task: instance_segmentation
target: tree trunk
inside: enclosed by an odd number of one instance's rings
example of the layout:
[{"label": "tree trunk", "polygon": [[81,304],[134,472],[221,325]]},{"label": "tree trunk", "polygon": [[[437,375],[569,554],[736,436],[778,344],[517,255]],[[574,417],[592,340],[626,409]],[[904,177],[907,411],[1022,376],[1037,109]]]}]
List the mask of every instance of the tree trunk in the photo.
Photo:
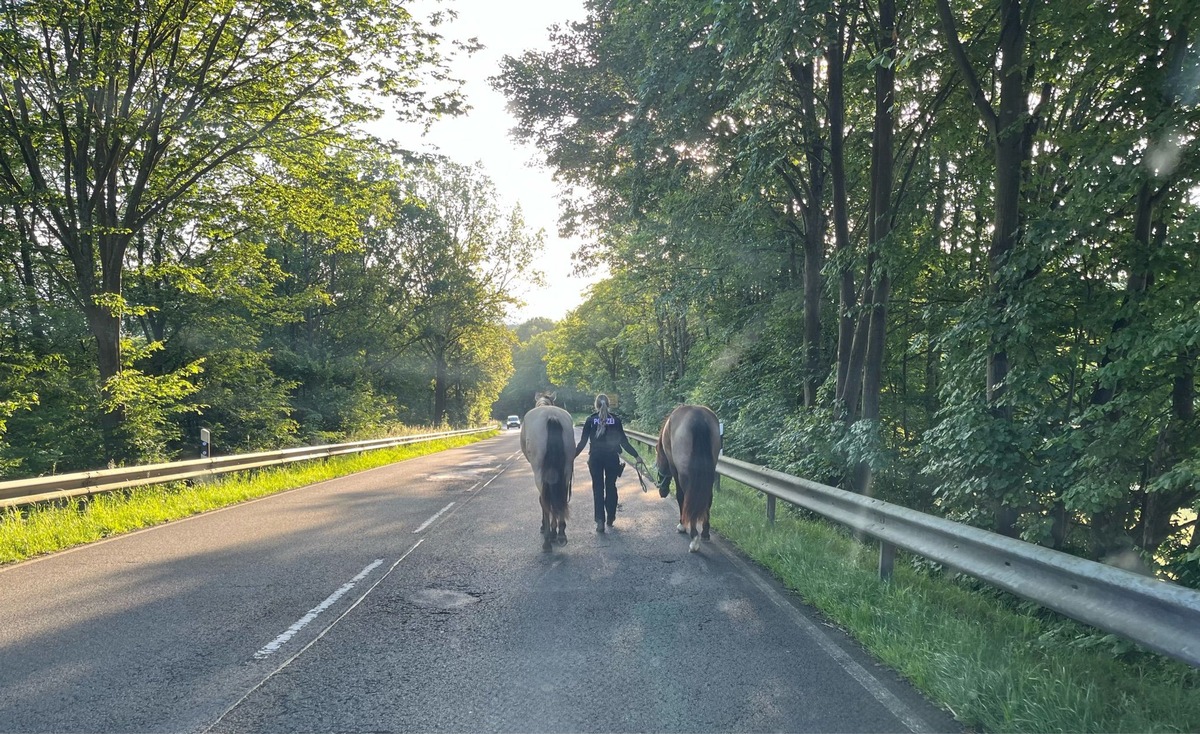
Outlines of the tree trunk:
[{"label": "tree trunk", "polygon": [[[1167,237],[1161,202],[1171,189],[1170,177],[1153,183],[1147,172],[1136,193],[1132,229],[1132,248],[1125,263],[1128,275],[1124,294],[1101,357],[1101,370],[1126,355],[1118,336],[1127,329],[1142,326],[1135,321],[1140,305],[1156,279],[1152,264]],[[1197,353],[1194,348],[1177,352],[1173,369],[1170,416],[1147,463],[1147,475],[1155,477],[1169,470],[1181,460],[1190,431],[1195,431],[1195,372]],[[1143,550],[1152,553],[1175,531],[1172,521],[1177,508],[1195,503],[1196,491],[1187,487],[1165,492],[1150,491],[1148,481],[1136,514],[1135,540]],[[1156,30],[1151,30],[1144,40],[1146,48],[1157,48],[1156,57],[1147,60],[1145,68],[1160,70],[1161,85],[1151,85],[1149,89],[1168,88],[1167,79],[1177,78],[1182,72],[1191,36],[1182,24],[1171,31],[1168,45],[1160,45],[1165,37]],[[1126,525],[1116,523],[1113,518],[1125,518],[1134,514],[1134,508],[1125,502],[1093,514],[1091,555],[1101,557],[1113,547],[1128,543]],[[1167,94],[1156,94],[1151,91],[1142,98],[1143,124],[1152,125],[1175,101]],[[1104,385],[1097,382],[1090,399],[1091,406],[1107,406],[1122,388],[1121,384]],[[1157,29],[1161,25],[1155,15],[1158,6],[1152,3],[1146,29]],[[1200,532],[1192,529],[1191,545],[1193,549],[1200,538]],[[1111,422],[1119,417],[1112,411],[1106,411],[1105,418]]]},{"label": "tree trunk", "polygon": [[45,334],[38,296],[36,290],[36,275],[34,270],[32,253],[34,244],[33,239],[34,235],[32,229],[27,224],[21,213],[14,207],[13,215],[18,227],[18,233],[20,253],[20,277],[26,309],[30,320],[30,334],[35,345],[42,345],[45,340]]},{"label": "tree trunk", "polygon": [[[1137,306],[1145,297],[1154,279],[1150,266],[1154,244],[1151,235],[1155,198],[1150,180],[1143,180],[1137,190],[1134,210],[1132,248],[1128,257],[1128,275],[1121,305],[1110,329],[1109,342],[1104,347],[1099,369],[1104,369],[1124,356],[1123,351],[1114,346],[1120,334],[1130,327]],[[1093,559],[1103,558],[1114,548],[1124,548],[1126,543],[1125,520],[1130,511],[1124,502],[1119,506],[1103,508],[1092,514],[1089,553]],[[1117,384],[1107,385],[1097,381],[1090,398],[1090,405],[1100,407],[1108,405],[1116,395],[1121,386]],[[1110,413],[1104,420],[1115,421],[1118,416]]]},{"label": "tree trunk", "polygon": [[[989,292],[991,306],[997,325],[989,335],[990,344],[986,367],[986,400],[992,414],[1002,423],[1010,424],[1013,418],[1012,408],[1003,402],[1009,368],[1006,334],[1000,333],[999,326],[1013,294],[1011,289],[1023,279],[1006,277],[1006,267],[1021,238],[1021,194],[1023,166],[1028,155],[1035,127],[1025,121],[1028,102],[1025,53],[1027,19],[1022,19],[1020,0],[1000,0],[1001,27],[998,45],[1000,58],[1000,86],[998,107],[992,107],[960,42],[948,0],[938,0],[937,5],[948,44],[989,135],[993,148],[995,166],[992,240],[988,250]],[[991,499],[995,516],[994,527],[997,532],[1011,536],[1016,534],[1017,511],[1006,489],[1001,487]]]},{"label": "tree trunk", "polygon": [[444,348],[438,348],[435,353],[434,358],[435,375],[434,380],[434,393],[433,420],[436,425],[444,425],[447,421],[448,367]]},{"label": "tree trunk", "polygon": [[828,110],[830,125],[830,172],[832,187],[833,220],[836,250],[842,257],[839,275],[838,310],[838,334],[835,397],[844,396],[850,366],[854,329],[855,281],[853,268],[846,256],[850,248],[848,204],[845,162],[845,108],[844,79],[846,19],[842,6],[838,5],[831,19],[833,41],[828,53]]},{"label": "tree trunk", "polygon": [[[1171,415],[1159,438],[1158,447],[1151,461],[1150,476],[1158,476],[1174,468],[1186,454],[1190,435],[1195,430],[1196,366],[1199,350],[1194,349],[1176,354],[1171,399]],[[1175,532],[1172,520],[1181,507],[1192,506],[1199,494],[1192,484],[1172,490],[1146,491],[1139,517],[1139,539],[1141,548],[1147,552],[1156,553],[1161,545]]]},{"label": "tree trunk", "polygon": [[804,284],[804,343],[805,347],[804,368],[803,403],[805,408],[813,408],[816,404],[816,393],[821,381],[821,362],[820,358],[821,326],[820,314],[823,286],[821,271],[824,258],[823,247],[806,242]]},{"label": "tree trunk", "polygon": [[[78,287],[77,294],[91,334],[95,341],[100,394],[103,405],[100,423],[105,452],[110,462],[122,463],[134,457],[122,429],[125,419],[124,408],[111,402],[110,382],[120,374],[122,366],[121,345],[121,315],[118,310],[122,292],[123,261],[131,235],[106,235],[91,240],[85,235],[74,241],[69,248]],[[93,221],[84,217],[85,228],[93,226]]]},{"label": "tree trunk", "polygon": [[803,396],[804,406],[811,409],[816,403],[816,393],[821,381],[821,305],[824,289],[821,273],[825,252],[825,210],[823,205],[825,184],[825,144],[817,117],[814,63],[810,62],[803,64],[795,63],[790,65],[791,75],[795,84],[802,112],[807,172],[804,200],[800,202],[804,225],[804,363]]},{"label": "tree trunk", "polygon": [[[890,295],[890,278],[878,254],[891,233],[892,219],[892,191],[894,180],[894,91],[895,81],[894,62],[896,45],[894,0],[881,0],[878,8],[879,22],[877,50],[883,54],[885,60],[875,65],[875,103],[869,212],[869,246],[874,266],[871,275],[875,280],[870,290],[871,298],[863,303],[868,308],[862,382],[861,419],[877,423],[880,417],[880,403],[882,387],[887,324],[887,306]],[[861,462],[855,471],[854,489],[868,495],[871,489],[871,468],[867,462]]]},{"label": "tree trunk", "polygon": [[[895,76],[893,63],[895,56],[895,0],[881,0],[879,7],[879,48],[888,61],[875,66],[875,109],[872,148],[870,247],[873,253],[878,253],[892,232],[892,190],[894,182],[894,98]],[[879,420],[887,321],[887,306],[890,295],[890,277],[879,261],[878,279],[873,288],[863,387],[863,419]]]},{"label": "tree trunk", "polygon": [[864,275],[864,293],[861,299],[862,307],[853,321],[854,325],[847,365],[846,379],[841,393],[837,397],[841,416],[846,423],[853,423],[861,417],[863,376],[866,359],[870,318],[870,306],[875,302],[874,289],[868,286],[874,277],[875,255],[871,254],[868,258],[867,266]]},{"label": "tree trunk", "polygon": [[121,406],[108,404],[109,396],[109,382],[120,373],[121,363],[121,351],[120,347],[121,329],[120,319],[107,307],[93,305],[85,307],[85,314],[88,325],[96,344],[101,396],[106,405],[101,414],[100,425],[106,454],[110,460],[119,462],[127,458],[124,442],[121,438],[121,428],[124,421],[124,412]]}]

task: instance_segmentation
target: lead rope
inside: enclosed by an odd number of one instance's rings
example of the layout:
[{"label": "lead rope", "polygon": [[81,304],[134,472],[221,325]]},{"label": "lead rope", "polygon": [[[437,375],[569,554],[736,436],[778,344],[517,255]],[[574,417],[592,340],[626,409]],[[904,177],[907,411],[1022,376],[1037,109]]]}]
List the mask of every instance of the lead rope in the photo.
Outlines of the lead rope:
[{"label": "lead rope", "polygon": [[640,468],[643,464],[641,458],[639,457],[636,463],[634,463],[636,473],[638,477],[642,492],[645,493],[649,491],[647,486]]}]

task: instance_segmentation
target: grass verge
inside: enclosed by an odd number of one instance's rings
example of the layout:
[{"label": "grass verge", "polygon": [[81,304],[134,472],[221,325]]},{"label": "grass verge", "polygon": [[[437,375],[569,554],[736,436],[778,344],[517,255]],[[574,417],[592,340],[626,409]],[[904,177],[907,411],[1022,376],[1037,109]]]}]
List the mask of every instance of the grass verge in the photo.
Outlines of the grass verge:
[{"label": "grass verge", "polygon": [[972,581],[918,569],[899,555],[892,582],[882,583],[877,576],[878,546],[862,544],[844,530],[780,506],[774,526],[766,520],[765,497],[724,477],[712,511],[714,528],[856,639],[875,656],[902,675],[934,701],[944,705],[965,727],[993,732],[1200,732],[1200,670],[1149,652]]},{"label": "grass verge", "polygon": [[189,486],[182,482],[145,486],[122,492],[99,494],[87,500],[79,499],[66,504],[46,504],[0,511],[0,564],[12,563],[271,494],[476,442],[496,434],[489,432],[439,439],[362,453],[244,472],[235,472]]}]

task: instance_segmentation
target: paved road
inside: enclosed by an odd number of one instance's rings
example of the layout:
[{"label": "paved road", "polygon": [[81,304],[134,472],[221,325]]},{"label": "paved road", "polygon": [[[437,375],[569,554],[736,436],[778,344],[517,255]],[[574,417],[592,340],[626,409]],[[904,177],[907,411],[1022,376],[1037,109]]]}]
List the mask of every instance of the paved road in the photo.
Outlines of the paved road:
[{"label": "paved road", "polygon": [[949,731],[954,723],[716,539],[694,555],[674,529],[674,503],[639,491],[631,471],[622,480],[622,506],[614,532],[594,534],[585,462],[579,459],[569,545],[543,554],[537,531],[540,516],[529,470],[513,432],[477,444],[293,491],[0,570],[0,732],[508,731]]}]

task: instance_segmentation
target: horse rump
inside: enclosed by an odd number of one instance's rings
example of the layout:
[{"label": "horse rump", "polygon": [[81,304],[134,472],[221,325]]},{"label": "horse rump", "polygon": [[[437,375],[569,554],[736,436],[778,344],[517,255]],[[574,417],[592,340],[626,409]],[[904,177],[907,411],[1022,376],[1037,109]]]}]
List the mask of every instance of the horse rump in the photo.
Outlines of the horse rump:
[{"label": "horse rump", "polygon": [[569,516],[569,498],[571,486],[571,478],[567,473],[568,462],[573,461],[574,457],[567,457],[562,437],[565,431],[571,431],[570,426],[564,427],[557,416],[549,416],[546,422],[546,450],[543,457],[544,463],[542,469],[543,485],[540,491],[552,518],[561,519],[564,525]]},{"label": "horse rump", "polygon": [[574,443],[570,414],[558,407],[542,404],[526,413],[522,426],[521,445],[522,451],[533,469],[542,514],[541,531],[543,538],[543,550],[550,551],[554,543],[563,544],[567,542],[565,530],[569,513],[568,504],[573,473]]},{"label": "horse rump", "polygon": [[716,481],[716,458],[713,454],[713,438],[707,422],[694,420],[691,433],[691,459],[686,470],[688,477],[688,491],[684,492],[682,508],[679,513],[688,523],[708,522],[708,511],[713,507],[713,486]]},{"label": "horse rump", "polygon": [[706,420],[691,420],[692,442],[690,460],[685,468],[681,468],[681,483],[686,484],[681,511],[681,520],[685,526],[691,528],[691,535],[695,538],[697,525],[703,525],[703,534],[707,537],[710,508],[713,500],[713,488],[716,477],[716,456],[713,452],[713,431]]},{"label": "horse rump", "polygon": [[[679,531],[690,535],[692,539],[689,549],[694,552],[699,549],[699,538],[709,538],[709,519],[721,440],[718,421],[715,414],[707,407],[696,405],[681,405],[670,414],[660,434],[659,448],[662,453],[656,457],[661,471],[666,464],[676,482],[676,492],[680,515]],[[697,526],[702,529],[697,538]]]}]

